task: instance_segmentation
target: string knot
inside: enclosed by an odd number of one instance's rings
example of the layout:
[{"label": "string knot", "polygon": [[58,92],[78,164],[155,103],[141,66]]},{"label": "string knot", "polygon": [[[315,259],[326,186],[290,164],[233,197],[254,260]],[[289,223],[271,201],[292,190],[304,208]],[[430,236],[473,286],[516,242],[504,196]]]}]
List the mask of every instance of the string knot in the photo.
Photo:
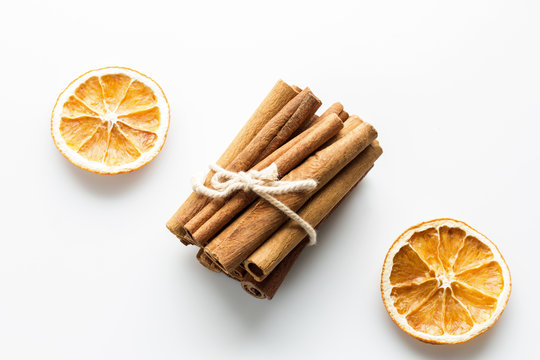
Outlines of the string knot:
[{"label": "string knot", "polygon": [[296,222],[305,230],[309,237],[309,245],[316,244],[316,232],[313,227],[296,213],[280,201],[276,199],[273,195],[280,195],[293,192],[311,191],[317,187],[317,182],[312,179],[289,181],[279,180],[279,174],[276,164],[272,163],[271,165],[261,170],[254,170],[234,172],[225,169],[213,163],[208,167],[215,172],[210,181],[212,188],[205,186],[200,179],[192,177],[192,187],[194,192],[213,198],[225,198],[237,191],[251,191],[263,198],[290,218]]}]

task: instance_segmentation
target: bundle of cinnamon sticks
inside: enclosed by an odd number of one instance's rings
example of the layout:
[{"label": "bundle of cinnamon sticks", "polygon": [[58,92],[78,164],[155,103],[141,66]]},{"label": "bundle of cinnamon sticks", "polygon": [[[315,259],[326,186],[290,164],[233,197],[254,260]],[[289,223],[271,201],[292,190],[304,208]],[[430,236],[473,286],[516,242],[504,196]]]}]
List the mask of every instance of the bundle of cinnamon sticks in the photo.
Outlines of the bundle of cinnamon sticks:
[{"label": "bundle of cinnamon sticks", "polygon": [[[309,88],[302,90],[295,86],[291,86],[279,80],[216,163],[220,167],[232,172],[244,172],[250,170],[262,170],[275,163],[280,180],[289,181],[314,179],[318,186],[310,191],[292,192],[274,196],[312,226],[317,227],[373,166],[375,161],[382,153],[375,128],[355,115],[349,116],[340,103],[333,104],[319,116],[315,114],[322,104]],[[200,248],[196,257],[203,266],[217,273],[222,272],[232,278],[240,281],[242,288],[255,297],[271,299],[298,257],[308,243],[307,235],[304,229],[280,210],[252,192],[239,191],[226,198],[212,198],[193,192],[167,223],[167,228],[186,245],[195,245]],[[204,185],[211,188],[212,171],[207,175]]]}]

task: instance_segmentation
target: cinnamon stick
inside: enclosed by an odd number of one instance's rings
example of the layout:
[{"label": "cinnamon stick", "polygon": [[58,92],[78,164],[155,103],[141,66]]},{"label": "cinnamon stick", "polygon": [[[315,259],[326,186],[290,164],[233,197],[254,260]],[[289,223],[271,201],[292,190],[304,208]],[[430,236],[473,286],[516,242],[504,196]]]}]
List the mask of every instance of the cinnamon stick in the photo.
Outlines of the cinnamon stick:
[{"label": "cinnamon stick", "polygon": [[303,250],[307,245],[308,241],[304,240],[282,261],[279,264],[269,276],[264,281],[260,282],[256,280],[248,273],[246,274],[241,282],[241,287],[251,295],[257,298],[271,300],[283,282],[286,276]]},{"label": "cinnamon stick", "polygon": [[[300,92],[297,87],[292,87],[283,81],[279,80],[262,102],[225,151],[216,162],[219,166],[224,167],[228,166],[233,159],[238,155],[264,126],[272,118],[291,100]],[[185,233],[183,227],[209,200],[204,196],[192,192],[186,200],[166,224],[167,228],[180,239],[184,239]],[[206,179],[207,185],[214,172],[209,172]]]},{"label": "cinnamon stick", "polygon": [[196,257],[197,259],[201,265],[214,272],[219,273],[221,272],[221,270],[210,257],[209,258],[207,254],[205,254],[203,249],[202,248],[197,252]]},{"label": "cinnamon stick", "polygon": [[[305,89],[285,106],[259,133],[237,157],[227,166],[227,170],[235,172],[248,170],[255,163],[266,157],[287,141],[301,124],[311,118],[321,104],[320,100],[311,93],[309,89]],[[198,229],[217,211],[226,203],[226,199],[217,198],[212,200],[185,224],[184,229],[192,241],[200,246],[204,244],[193,237],[194,232]]]},{"label": "cinnamon stick", "polygon": [[[261,170],[274,163],[278,170],[279,177],[282,177],[310,155],[328,140],[338,133],[343,126],[342,122],[336,114],[332,113],[325,117],[323,121],[294,138],[282,147],[288,149],[284,152],[279,149],[259,163],[253,168],[256,170]],[[213,237],[238,214],[257,198],[256,194],[249,192],[238,192],[226,201],[221,207],[217,209],[213,206],[215,202],[211,202],[196,215],[192,220],[198,220],[202,225],[196,229],[188,227],[192,224],[191,220],[186,226],[192,234],[193,241],[200,246],[203,246]],[[290,146],[291,142],[295,146]]]},{"label": "cinnamon stick", "polygon": [[347,119],[349,120],[344,122],[344,125],[342,129],[321,148],[322,149],[329,146],[338,141],[346,136],[354,129],[364,122],[363,121],[362,119],[355,115],[354,115]]},{"label": "cinnamon stick", "polygon": [[[210,270],[217,273],[222,273],[222,269],[219,268],[214,261],[205,254],[203,248],[200,248],[195,256],[201,265]],[[247,273],[242,265],[235,269],[230,273],[224,272],[224,274],[236,280],[242,280]]]},{"label": "cinnamon stick", "polygon": [[[343,106],[341,103],[337,102],[333,104],[325,111],[320,116],[314,115],[311,119],[306,122],[297,130],[297,134],[298,134],[313,126],[321,120],[319,119],[323,119],[331,114],[335,114],[339,116],[343,111]],[[347,120],[340,117],[342,119],[342,121]]]},{"label": "cinnamon stick", "polygon": [[[257,162],[261,159],[262,155],[269,151],[272,152],[284,143],[301,124],[312,116],[321,104],[320,100],[315,97],[308,88],[306,88],[285,105],[259,132],[249,143],[229,164],[226,169],[233,172],[245,171],[249,169]],[[197,213],[184,225],[183,230],[184,236],[189,238],[193,242],[191,235],[193,231],[201,226],[205,219]],[[212,213],[216,211],[225,203],[226,199],[212,199],[207,205]]]},{"label": "cinnamon stick", "polygon": [[231,272],[229,273],[225,273],[234,279],[239,280],[239,281],[243,280],[245,276],[247,273],[245,269],[241,266],[238,267]]},{"label": "cinnamon stick", "polygon": [[[268,156],[255,166],[256,169],[262,169],[268,166],[274,162],[293,147],[297,146],[299,142],[303,140],[313,131],[314,131],[321,122],[331,119],[331,115],[336,113],[326,111],[324,116],[319,117],[315,115],[312,119],[316,118],[316,121],[312,123],[310,127],[299,134]],[[351,116],[349,121],[345,122],[341,130],[324,145],[327,145],[336,141],[343,137],[355,127],[363,122],[357,115]]]},{"label": "cinnamon stick", "polygon": [[342,104],[338,102],[337,102],[333,104],[320,116],[323,117],[329,115],[333,113],[338,114],[338,115],[342,112],[344,108]]},{"label": "cinnamon stick", "polygon": [[[307,245],[308,241],[304,233],[304,238],[300,242],[281,262],[280,261],[271,273],[262,281],[258,281],[248,272],[244,277],[241,283],[242,288],[251,295],[257,298],[264,299],[272,299],[297,259]],[[313,199],[304,206],[303,209],[312,206],[310,203],[320,195],[322,197],[331,196],[336,189],[336,183],[339,182],[343,183],[343,179],[342,174],[351,171],[349,169],[354,166],[360,166],[358,162],[365,154],[374,145],[372,144],[345,168],[329,183],[315,195]],[[353,182],[350,186],[349,190],[329,212],[325,216],[323,220],[343,201],[347,194],[350,194],[355,185],[359,183],[371,169],[373,167],[373,163],[370,164],[360,160],[362,170],[355,174],[358,179],[354,184],[354,178],[348,178]],[[337,189],[343,189],[343,185],[339,185]]]},{"label": "cinnamon stick", "polygon": [[343,110],[339,113],[340,120],[341,119],[343,120],[341,121],[346,121],[349,117],[349,115],[347,111]]},{"label": "cinnamon stick", "polygon": [[266,152],[271,153],[288,140],[286,134],[293,135],[288,125],[293,123],[294,129],[311,117],[318,108],[321,103],[311,92],[308,88],[306,88],[285,105],[257,134],[249,143],[230,163],[225,169],[235,172],[248,170],[257,161],[267,156],[261,156]]},{"label": "cinnamon stick", "polygon": [[[277,229],[287,220],[286,215],[262,199],[256,202],[205,247],[205,251],[222,269],[231,270],[238,266]],[[345,136],[329,146],[318,151],[299,166],[286,175],[282,180],[314,179],[318,184],[315,190],[296,193],[292,193],[276,196],[276,198],[294,211],[298,210],[311,196],[315,192],[321,188],[371,143],[378,136],[376,131],[369,123],[362,123],[352,130]]]},{"label": "cinnamon stick", "polygon": [[[371,167],[375,161],[382,153],[382,149],[376,140],[370,145],[348,165],[328,184],[311,198],[297,214],[315,228],[363,176]],[[295,221],[288,221],[245,260],[244,267],[258,282],[264,280],[276,267],[306,236],[305,232]]]},{"label": "cinnamon stick", "polygon": [[289,120],[284,124],[263,152],[259,154],[258,161],[262,160],[276,150],[288,140],[289,140],[299,127],[311,118],[322,104],[320,100],[311,93],[309,93],[303,100]]}]

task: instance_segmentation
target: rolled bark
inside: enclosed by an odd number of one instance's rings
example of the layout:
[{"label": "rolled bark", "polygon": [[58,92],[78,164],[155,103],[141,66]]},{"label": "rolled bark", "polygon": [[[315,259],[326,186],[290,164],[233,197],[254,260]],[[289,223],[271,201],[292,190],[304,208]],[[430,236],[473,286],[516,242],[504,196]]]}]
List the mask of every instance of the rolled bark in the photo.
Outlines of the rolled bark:
[{"label": "rolled bark", "polygon": [[[297,259],[307,245],[308,240],[305,235],[300,242],[282,261],[278,263],[274,270],[262,281],[258,281],[248,272],[244,277],[241,283],[242,288],[251,295],[260,299],[272,299]],[[329,183],[314,196],[314,200],[320,193],[322,197],[331,196],[335,189],[337,182],[342,182],[342,173],[349,172],[349,166],[358,166],[358,160],[355,160],[344,169]],[[343,200],[371,169],[373,165],[372,163],[366,170],[366,166],[362,166],[362,171],[356,174],[359,180],[352,184],[350,189],[324,218],[319,224],[320,225],[327,217]],[[362,158],[371,146],[359,155],[358,158]],[[343,185],[338,185],[339,189],[343,189]],[[310,206],[308,202],[304,207]]]},{"label": "rolled bark", "polygon": [[309,241],[304,240],[284,259],[264,281],[260,282],[256,281],[248,272],[246,274],[241,282],[241,287],[251,295],[257,298],[271,300],[283,282],[286,276]]},{"label": "rolled bark", "polygon": [[320,116],[314,115],[311,119],[306,122],[297,130],[297,134],[301,134],[300,133],[315,125],[322,119],[332,114],[336,114],[337,115],[344,121],[339,115],[343,112],[343,106],[341,103],[337,102],[333,104],[325,111]]},{"label": "rolled bark", "polygon": [[[382,153],[382,149],[376,140],[349,164],[329,183],[312,197],[300,210],[298,214],[313,227],[318,226],[332,210],[373,165],[375,161]],[[244,261],[244,268],[259,282],[264,280],[276,267],[306,236],[305,230],[299,226],[296,222],[289,220]]]},{"label": "rolled bark", "polygon": [[200,264],[207,268],[208,269],[214,272],[219,273],[221,272],[221,270],[210,257],[209,258],[207,254],[205,254],[203,248],[199,249],[196,255],[196,257]]},{"label": "rolled bark", "polygon": [[[222,269],[231,270],[237,267],[276,230],[288,219],[286,215],[261,198],[249,208],[206,246],[205,251]],[[318,184],[315,190],[275,196],[277,199],[287,206],[293,211],[297,211],[315,192],[321,188],[371,143],[378,136],[376,131],[369,123],[361,123],[342,138],[317,152],[285,176],[283,180],[292,181],[296,180],[311,179],[315,180]]]},{"label": "rolled bark", "polygon": [[238,267],[231,272],[225,274],[236,280],[242,281],[247,273],[247,271],[241,266]]},{"label": "rolled bark", "polygon": [[253,165],[266,156],[261,156],[266,152],[271,153],[288,140],[287,134],[291,135],[298,126],[309,119],[320,106],[320,101],[306,88],[285,105],[256,135],[249,143],[230,163],[225,169],[235,172],[248,170]]},{"label": "rolled bark", "polygon": [[[216,162],[219,166],[224,167],[228,166],[245,148],[263,127],[291,100],[300,93],[297,87],[293,87],[281,80],[279,80],[262,102],[225,151]],[[188,242],[184,240],[185,234],[183,227],[197,212],[205,206],[209,199],[202,195],[194,193],[191,193],[184,203],[180,207],[166,224],[168,229],[185,243]],[[209,172],[206,178],[207,185],[214,172]]]},{"label": "rolled bark", "polygon": [[[221,273],[222,271],[211,258],[206,255],[203,248],[200,248],[195,256],[201,265],[210,270],[217,273]],[[247,273],[243,265],[242,265],[230,272],[231,273],[223,272],[226,275],[234,279],[239,281],[243,279]]]},{"label": "rolled bark", "polygon": [[[321,122],[297,136],[282,147],[288,150],[282,153],[281,148],[277,150],[272,154],[254,167],[255,170],[261,170],[274,163],[278,171],[279,177],[283,176],[304,160],[326,142],[338,133],[343,127],[343,123],[336,114],[330,114],[324,118]],[[194,230],[188,226],[193,222],[188,223],[186,227],[191,233],[192,240],[199,246],[203,246],[211,239],[237,215],[258,197],[252,192],[238,192],[221,205],[220,209],[214,206],[214,200],[204,207],[193,219],[202,223],[200,227]],[[292,142],[295,146],[288,146]],[[274,156],[275,152],[280,156]]]},{"label": "rolled bark", "polygon": [[344,122],[344,126],[343,127],[337,134],[321,147],[321,150],[333,144],[348,135],[352,130],[356,128],[364,122],[358,116],[354,115],[347,119],[348,120]]},{"label": "rolled bark", "polygon": [[[234,172],[245,171],[251,168],[255,164],[276,150],[288,140],[300,125],[312,117],[321,104],[320,100],[315,97],[307,87],[292,100],[275,116],[271,119],[247,146],[225,169]],[[227,199],[217,198],[208,202],[203,209],[190,219],[184,226],[184,230],[185,236],[189,237],[190,241],[197,244],[192,234],[203,225],[208,218],[222,207],[226,203]]]},{"label": "rolled bark", "polygon": [[339,115],[343,110],[343,108],[344,108],[342,104],[338,102],[337,102],[333,104],[322,114],[321,113],[321,117],[327,116],[331,114],[335,114]]},{"label": "rolled bark", "polygon": [[288,141],[298,129],[302,125],[313,117],[318,109],[322,104],[322,102],[310,92],[302,101],[294,113],[290,117],[288,121],[283,125],[267,147],[259,155],[256,162],[261,161]]}]

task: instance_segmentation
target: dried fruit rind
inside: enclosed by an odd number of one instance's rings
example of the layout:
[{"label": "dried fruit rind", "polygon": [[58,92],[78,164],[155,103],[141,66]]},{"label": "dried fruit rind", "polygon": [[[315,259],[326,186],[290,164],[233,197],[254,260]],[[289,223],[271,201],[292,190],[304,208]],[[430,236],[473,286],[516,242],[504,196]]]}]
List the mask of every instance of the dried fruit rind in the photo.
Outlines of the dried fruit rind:
[{"label": "dried fruit rind", "polygon": [[414,226],[402,234],[394,243],[387,254],[383,268],[381,286],[383,301],[391,317],[402,330],[419,339],[426,342],[451,344],[464,342],[480,334],[490,328],[497,320],[504,309],[511,291],[510,273],[505,261],[495,245],[487,238],[463,222],[451,219],[438,219]]},{"label": "dried fruit rind", "polygon": [[160,152],[165,140],[169,124],[169,108],[167,100],[161,88],[150,78],[134,70],[120,67],[109,67],[88,72],[75,80],[60,94],[53,111],[51,123],[51,130],[55,144],[62,154],[74,164],[84,169],[101,174],[114,174],[133,171],[148,163]]}]

